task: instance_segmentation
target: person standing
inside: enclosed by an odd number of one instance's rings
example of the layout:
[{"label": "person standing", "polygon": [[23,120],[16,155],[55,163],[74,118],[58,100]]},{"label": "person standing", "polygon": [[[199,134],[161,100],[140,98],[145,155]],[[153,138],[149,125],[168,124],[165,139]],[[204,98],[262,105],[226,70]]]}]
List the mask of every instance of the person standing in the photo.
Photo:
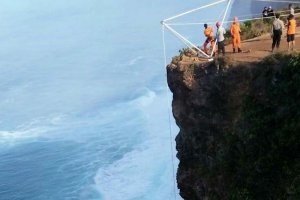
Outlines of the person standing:
[{"label": "person standing", "polygon": [[204,51],[207,55],[208,53],[208,49],[207,47],[210,42],[210,46],[213,47],[214,45],[213,30],[213,28],[212,27],[207,25],[208,24],[204,24],[204,29],[205,27],[204,34],[206,38],[206,39],[203,45],[204,47]]},{"label": "person standing", "polygon": [[240,27],[238,20],[238,18],[236,17],[234,17],[234,20],[232,24],[230,29],[232,38],[233,53],[237,52],[235,50],[237,47],[238,51],[238,52],[242,52],[241,48],[241,44],[240,33],[241,32]]},{"label": "person standing", "polygon": [[263,18],[268,17],[268,11],[267,7],[263,7],[265,8],[263,9],[262,14]]},{"label": "person standing", "polygon": [[274,11],[270,5],[267,10],[268,16],[269,17],[275,16],[274,15]]},{"label": "person standing", "polygon": [[225,39],[224,34],[226,34],[226,31],[224,27],[222,26],[221,26],[220,22],[216,22],[217,31],[216,36],[218,44],[218,54],[219,56],[222,50],[222,54],[224,57],[225,53],[225,46],[224,41]]},{"label": "person standing", "polygon": [[295,15],[295,10],[294,12],[293,4],[289,4],[289,11],[290,13],[288,14]]},{"label": "person standing", "polygon": [[275,18],[274,22],[273,20],[272,29],[271,36],[273,40],[272,47],[272,52],[274,52],[274,51],[275,45],[277,49],[279,48],[281,39],[282,32],[284,28],[284,24],[282,20],[278,19],[280,18],[280,14],[278,13],[276,13]]},{"label": "person standing", "polygon": [[288,47],[288,51],[292,50],[293,52],[295,45],[295,41],[296,25],[296,20],[294,19],[294,15],[289,15],[288,19],[287,36]]}]

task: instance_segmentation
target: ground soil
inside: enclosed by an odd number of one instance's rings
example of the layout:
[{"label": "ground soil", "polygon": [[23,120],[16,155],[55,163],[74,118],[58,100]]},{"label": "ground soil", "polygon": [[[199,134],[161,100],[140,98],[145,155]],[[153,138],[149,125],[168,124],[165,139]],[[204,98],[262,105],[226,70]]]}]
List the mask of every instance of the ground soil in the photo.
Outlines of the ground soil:
[{"label": "ground soil", "polygon": [[[272,44],[272,39],[270,34],[266,34],[259,37],[251,39],[244,41],[241,42],[241,45],[242,53],[233,53],[232,45],[231,44],[226,46],[225,49],[226,55],[224,56],[228,58],[233,62],[250,62],[259,61],[266,57],[267,56],[272,54],[271,48]],[[183,64],[204,63],[208,62],[208,58],[200,58],[194,55],[194,56],[189,55],[187,56],[183,55],[180,60],[179,62]],[[287,49],[288,45],[285,31],[283,35],[282,35],[280,47],[279,49],[274,51],[274,53],[278,52],[283,53],[288,53]],[[296,45],[294,49],[294,52],[300,52],[300,27],[297,27],[295,38],[295,43]]]},{"label": "ground soil", "polygon": [[[272,44],[272,39],[270,35],[271,34],[267,34],[262,36],[245,41],[244,40],[241,44],[241,49],[242,49],[244,53],[233,53],[232,46],[233,45],[228,45],[224,48],[226,52],[228,57],[232,58],[232,60],[239,62],[247,62],[258,61],[271,54],[272,54],[271,48]],[[286,33],[284,33],[281,39],[281,41],[280,48],[276,51],[274,52],[280,52],[284,53],[287,52],[288,46],[286,35]],[[300,27],[297,27],[297,32],[295,36],[295,42],[296,46],[294,50],[294,51],[299,52],[300,50]]]}]

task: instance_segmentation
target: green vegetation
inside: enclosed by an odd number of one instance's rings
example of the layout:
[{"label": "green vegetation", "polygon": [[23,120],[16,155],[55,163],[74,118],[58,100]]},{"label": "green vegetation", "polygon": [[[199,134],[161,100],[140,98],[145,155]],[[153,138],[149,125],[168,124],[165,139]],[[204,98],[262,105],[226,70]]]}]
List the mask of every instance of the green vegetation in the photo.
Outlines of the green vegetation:
[{"label": "green vegetation", "polygon": [[[271,31],[271,20],[267,20],[257,19],[258,20],[247,21],[243,23],[240,24],[241,32],[241,40],[245,40],[250,39],[261,36],[261,35],[272,32]],[[227,30],[226,33],[225,38],[226,36],[226,44],[230,44],[231,42],[231,35],[230,30]]]},{"label": "green vegetation", "polygon": [[[261,18],[263,19],[258,19],[244,22],[240,24],[241,30],[241,40],[246,40],[254,38],[271,32],[272,23],[274,19],[273,18],[269,18],[265,19]],[[288,10],[282,11],[280,10],[278,12],[283,16],[279,18],[286,24],[287,22],[287,16],[289,12]],[[227,30],[226,33],[225,38],[226,36],[226,44],[230,44],[231,42],[231,37],[230,30]],[[300,18],[299,16],[295,18],[298,24],[300,23]],[[300,11],[299,9],[295,8],[295,13],[299,13]]]},{"label": "green vegetation", "polygon": [[268,199],[277,200],[287,199],[292,200],[300,199],[300,55],[279,55],[267,58],[254,75],[254,79],[249,91],[244,100],[242,115],[239,124],[225,137],[224,147],[226,147],[225,154],[221,162],[220,170],[223,170],[228,179],[228,199],[235,200],[264,200]]},{"label": "green vegetation", "polygon": [[252,20],[254,21],[249,21],[241,24],[241,39],[244,40],[245,40],[260,36],[264,34],[272,32],[271,31],[271,23],[266,21],[260,20]]}]

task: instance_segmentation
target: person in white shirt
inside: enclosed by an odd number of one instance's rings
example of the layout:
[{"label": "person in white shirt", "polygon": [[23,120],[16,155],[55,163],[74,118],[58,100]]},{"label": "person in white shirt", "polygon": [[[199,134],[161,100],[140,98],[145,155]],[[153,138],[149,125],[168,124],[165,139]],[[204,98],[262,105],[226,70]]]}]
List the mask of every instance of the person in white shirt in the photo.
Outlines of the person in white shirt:
[{"label": "person in white shirt", "polygon": [[289,4],[289,9],[290,13],[289,14],[295,15],[295,10],[294,12],[293,4]]},{"label": "person in white shirt", "polygon": [[224,57],[225,53],[225,46],[224,41],[225,39],[224,34],[226,34],[226,32],[225,28],[221,26],[220,22],[216,22],[217,31],[216,36],[216,37],[218,44],[218,54],[219,56],[222,50],[222,54]]},{"label": "person in white shirt", "polygon": [[284,25],[283,21],[279,19],[280,15],[281,14],[277,13],[276,13],[275,17],[276,15],[274,22],[273,20],[272,29],[271,36],[273,40],[272,47],[272,52],[274,52],[274,51],[275,45],[277,49],[279,48],[280,44],[281,37],[283,29],[284,29]]}]

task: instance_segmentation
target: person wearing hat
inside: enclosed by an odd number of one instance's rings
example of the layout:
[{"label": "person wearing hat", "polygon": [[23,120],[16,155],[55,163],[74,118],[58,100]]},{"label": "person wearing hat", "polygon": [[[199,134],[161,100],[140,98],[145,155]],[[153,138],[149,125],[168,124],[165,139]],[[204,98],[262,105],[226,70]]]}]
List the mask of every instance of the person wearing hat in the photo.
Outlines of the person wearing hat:
[{"label": "person wearing hat", "polygon": [[234,17],[234,20],[232,24],[231,25],[230,32],[231,30],[232,42],[233,50],[234,54],[236,51],[236,47],[238,50],[238,52],[242,52],[241,48],[241,44],[240,33],[241,32],[240,27],[238,20],[238,18],[236,17]]},{"label": "person wearing hat", "polygon": [[275,18],[274,22],[273,20],[272,29],[271,36],[273,40],[272,47],[272,52],[274,52],[274,51],[275,45],[277,49],[279,48],[281,39],[282,32],[284,28],[284,24],[282,20],[279,19],[280,15],[279,13],[276,13]]},{"label": "person wearing hat", "polygon": [[294,50],[295,42],[296,25],[296,20],[294,19],[294,15],[289,15],[288,19],[287,36],[288,47],[288,51],[292,50],[292,51]]},{"label": "person wearing hat", "polygon": [[204,49],[204,51],[207,55],[208,53],[208,49],[207,47],[210,42],[211,47],[215,46],[214,45],[213,30],[213,28],[212,27],[207,25],[208,24],[204,24],[204,29],[205,27],[204,34],[206,38],[206,39],[203,45]]},{"label": "person wearing hat", "polygon": [[224,42],[225,38],[224,36],[226,33],[226,31],[224,27],[220,25],[222,24],[220,22],[216,22],[217,31],[216,36],[217,41],[218,45],[218,54],[219,56],[222,50],[222,54],[224,57],[225,53],[225,46]]}]

